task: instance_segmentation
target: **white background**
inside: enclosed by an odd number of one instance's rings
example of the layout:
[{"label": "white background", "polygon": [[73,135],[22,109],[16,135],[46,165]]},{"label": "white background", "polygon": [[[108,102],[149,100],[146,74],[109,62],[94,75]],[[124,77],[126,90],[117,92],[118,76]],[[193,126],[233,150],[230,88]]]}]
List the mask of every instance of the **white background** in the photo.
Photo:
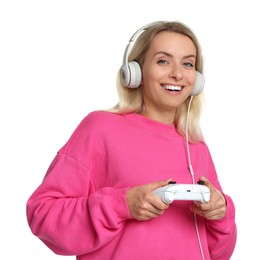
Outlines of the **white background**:
[{"label": "white background", "polygon": [[212,154],[224,191],[232,197],[236,206],[236,219],[238,227],[238,240],[232,260],[249,259],[263,259],[262,242],[256,237],[263,232],[261,211],[262,137],[262,90],[263,52],[262,27],[263,23],[261,1],[240,1],[183,0],[144,1],[140,0],[126,1],[67,1],[7,0],[0,2],[0,159],[0,184],[1,214],[0,229],[1,247],[0,258],[5,255],[5,259],[75,259],[75,257],[64,257],[55,255],[30,232],[26,219],[26,201],[42,180],[47,169],[56,152],[67,140],[75,128],[85,115],[94,110],[112,107],[117,101],[115,81],[117,71],[122,61],[123,52],[132,34],[143,25],[158,20],[179,20],[190,26],[197,35],[201,43],[205,60],[205,74],[206,80],[205,93],[206,103],[202,121],[204,133]]}]

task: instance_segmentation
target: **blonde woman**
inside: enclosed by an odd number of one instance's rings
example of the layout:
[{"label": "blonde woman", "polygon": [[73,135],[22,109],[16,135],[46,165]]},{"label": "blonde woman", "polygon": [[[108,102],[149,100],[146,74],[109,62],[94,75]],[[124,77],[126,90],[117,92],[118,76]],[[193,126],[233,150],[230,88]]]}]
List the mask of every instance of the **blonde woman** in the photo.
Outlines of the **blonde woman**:
[{"label": "blonde woman", "polygon": [[[197,40],[191,29],[179,22],[168,22],[158,21],[140,28],[132,37],[126,49],[118,80],[119,103],[109,111],[94,111],[84,118],[65,145],[61,148],[51,164],[43,181],[30,197],[27,204],[27,217],[32,232],[42,240],[55,253],[63,255],[76,255],[79,260],[93,259],[113,260],[158,259],[207,259],[230,259],[234,249],[236,240],[235,207],[230,197],[223,193],[209,150],[202,136],[199,121],[204,80],[202,74],[202,54]],[[195,203],[190,200],[174,200],[171,204],[167,204],[153,192],[157,189],[167,185],[172,181],[182,184],[196,184],[199,179],[210,191],[210,200],[206,203]]]}]

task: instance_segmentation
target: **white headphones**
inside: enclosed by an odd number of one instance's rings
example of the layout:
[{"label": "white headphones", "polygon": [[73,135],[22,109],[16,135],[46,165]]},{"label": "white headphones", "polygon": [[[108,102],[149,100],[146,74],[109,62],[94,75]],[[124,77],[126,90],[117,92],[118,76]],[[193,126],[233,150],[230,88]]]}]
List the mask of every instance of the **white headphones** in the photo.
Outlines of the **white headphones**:
[{"label": "white headphones", "polygon": [[[128,62],[128,57],[133,44],[141,33],[149,28],[153,25],[158,23],[160,22],[156,22],[145,25],[138,30],[137,30],[130,39],[128,44],[125,50],[123,59],[123,63],[121,67],[121,82],[123,86],[130,88],[137,88],[140,86],[142,78],[142,74],[140,66],[138,62],[134,61]],[[196,78],[194,87],[191,93],[191,96],[195,96],[201,93],[203,89],[204,85],[205,82],[204,77],[200,72],[196,71]]]}]

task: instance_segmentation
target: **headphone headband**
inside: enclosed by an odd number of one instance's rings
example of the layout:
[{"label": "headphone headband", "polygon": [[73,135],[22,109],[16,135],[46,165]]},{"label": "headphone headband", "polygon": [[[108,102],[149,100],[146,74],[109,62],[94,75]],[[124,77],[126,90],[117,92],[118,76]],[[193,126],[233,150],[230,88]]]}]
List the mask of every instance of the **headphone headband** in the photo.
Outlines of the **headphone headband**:
[{"label": "headphone headband", "polygon": [[157,22],[153,22],[155,23],[150,23],[146,25],[143,26],[134,33],[130,39],[128,45],[127,45],[124,53],[123,62],[123,66],[128,66],[128,57],[133,44],[137,39],[142,32],[146,30],[150,27],[155,24],[157,24]]},{"label": "headphone headband", "polygon": [[[121,69],[121,79],[122,83],[125,87],[136,88],[138,87],[137,84],[133,84],[131,83],[136,83],[140,84],[141,79],[141,75],[140,68],[139,64],[134,62],[129,63],[128,60],[128,58],[134,42],[135,42],[142,32],[146,30],[152,26],[152,25],[157,24],[157,22],[153,22],[145,25],[138,29],[132,36],[129,41],[128,45],[126,46],[123,58],[123,63]],[[139,71],[138,78],[134,80],[131,77],[131,71]]]}]

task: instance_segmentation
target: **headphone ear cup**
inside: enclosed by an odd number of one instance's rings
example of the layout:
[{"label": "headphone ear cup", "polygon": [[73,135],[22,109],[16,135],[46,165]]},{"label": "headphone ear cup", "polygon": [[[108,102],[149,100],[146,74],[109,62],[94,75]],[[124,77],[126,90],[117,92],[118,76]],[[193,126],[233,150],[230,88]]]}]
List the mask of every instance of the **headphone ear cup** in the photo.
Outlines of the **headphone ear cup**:
[{"label": "headphone ear cup", "polygon": [[140,66],[137,62],[133,61],[129,62],[127,67],[123,67],[121,73],[121,79],[122,83],[125,87],[132,88],[137,88],[140,86],[142,78],[142,75]]},{"label": "headphone ear cup", "polygon": [[199,95],[202,91],[204,87],[205,81],[204,77],[200,72],[196,71],[196,77],[195,84],[191,93],[191,96],[195,96]]},{"label": "headphone ear cup", "polygon": [[128,65],[130,73],[130,82],[128,86],[126,87],[133,88],[138,88],[140,86],[142,78],[142,74],[140,66],[137,62],[133,61],[132,61],[128,63]]}]

